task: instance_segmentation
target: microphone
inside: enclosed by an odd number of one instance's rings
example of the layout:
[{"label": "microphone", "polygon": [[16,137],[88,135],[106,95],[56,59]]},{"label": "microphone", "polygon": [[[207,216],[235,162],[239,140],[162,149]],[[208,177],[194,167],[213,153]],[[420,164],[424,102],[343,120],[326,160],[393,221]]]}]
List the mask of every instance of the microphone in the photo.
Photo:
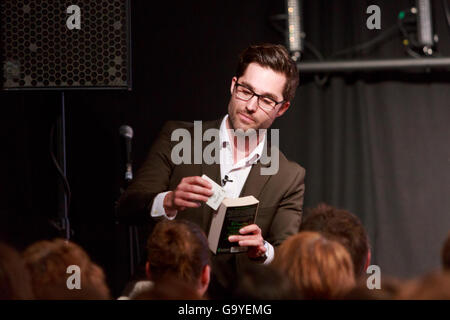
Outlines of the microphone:
[{"label": "microphone", "polygon": [[124,138],[125,150],[126,169],[125,174],[125,181],[128,182],[132,180],[133,178],[132,170],[131,151],[131,141],[133,137],[133,130],[130,126],[126,125],[122,125],[119,130],[120,134],[120,136]]},{"label": "microphone", "polygon": [[229,179],[229,178],[226,174],[223,180],[222,178],[222,186],[226,186],[224,185],[228,182],[233,182],[233,180]]}]

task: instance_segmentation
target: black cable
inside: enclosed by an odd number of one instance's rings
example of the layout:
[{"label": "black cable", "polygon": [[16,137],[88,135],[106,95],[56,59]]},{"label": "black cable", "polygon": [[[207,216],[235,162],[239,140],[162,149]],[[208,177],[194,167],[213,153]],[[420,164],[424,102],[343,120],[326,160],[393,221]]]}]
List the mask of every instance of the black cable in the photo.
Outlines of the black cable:
[{"label": "black cable", "polygon": [[307,49],[315,55],[318,60],[324,60],[324,58],[322,54],[315,48],[315,46],[310,43],[306,41],[303,43],[305,44],[305,48]]},{"label": "black cable", "polygon": [[[323,55],[321,54],[319,50],[315,48],[315,46],[310,43],[306,41],[304,41],[305,48],[314,54],[319,61],[323,61],[324,59]],[[328,74],[327,74],[322,77],[321,79],[319,75],[315,75],[314,78],[315,81],[317,85],[318,85],[321,87],[325,85],[328,80],[329,76]]]},{"label": "black cable", "polygon": [[287,15],[283,14],[277,14],[279,15],[274,15],[269,17],[269,21],[271,26],[282,36],[284,37],[286,31],[276,23],[279,21],[283,21],[287,19]]},{"label": "black cable", "polygon": [[419,54],[412,49],[411,50],[410,46],[406,46],[405,49],[407,54],[414,58],[421,58],[420,54]]},{"label": "black cable", "polygon": [[[421,56],[411,48],[411,44],[416,47],[419,47],[417,42],[410,34],[407,29],[409,23],[413,23],[415,27],[416,19],[405,18],[405,15],[412,12],[409,10],[402,10],[400,13],[396,23],[374,38],[366,42],[361,43],[355,46],[340,50],[332,54],[328,59],[333,59],[340,56],[367,50],[371,49],[383,42],[388,40],[400,31],[407,43],[404,43],[406,53],[414,58],[420,58]],[[281,28],[276,22],[287,19],[287,15],[280,14],[275,16],[269,17],[269,20],[272,26],[276,30],[284,36],[286,31]],[[325,60],[324,56],[311,44],[305,41],[305,48],[311,52],[319,61]],[[450,13],[448,9],[448,3],[444,0],[443,1],[444,7],[449,28],[450,28]],[[322,86],[325,84],[328,79],[328,75],[321,79],[316,74],[315,79],[316,83]]]},{"label": "black cable", "polygon": [[[405,17],[403,18],[399,16],[399,18],[397,22],[404,39],[405,52],[410,56],[417,59],[422,57],[421,51],[422,47],[417,41],[415,37],[410,34],[417,34],[417,21],[416,17],[414,13],[411,14],[411,10],[403,10],[402,12],[406,14],[410,13],[410,18]],[[432,52],[434,56],[440,56],[440,54],[436,52]],[[409,26],[409,30],[407,29]]]},{"label": "black cable", "polygon": [[[285,21],[287,19],[288,15],[284,14],[278,14],[270,17],[269,18],[270,25],[282,36],[286,36],[286,30],[281,27],[277,22],[281,21]],[[319,61],[323,61],[324,59],[323,55],[316,49],[313,45],[306,41],[304,41],[304,45],[306,49],[310,51]],[[320,86],[323,86],[328,80],[328,75],[326,75],[322,78],[321,79],[319,75],[315,75],[314,78],[315,82]]]},{"label": "black cable", "polygon": [[[413,17],[410,19],[405,18],[401,18],[399,17],[397,21],[398,26],[404,38],[409,41],[408,45],[412,44],[415,47],[420,47],[419,43],[417,42],[415,38],[410,36],[410,32],[405,28],[407,27],[406,23],[412,23],[412,27],[415,29],[411,32],[415,32],[417,35],[417,21],[415,17]],[[401,12],[409,12],[409,10],[404,10]]]},{"label": "black cable", "polygon": [[65,193],[67,196],[67,209],[68,211],[70,207],[71,197],[71,192],[69,184],[67,179],[56,158],[53,151],[54,143],[54,133],[55,125],[52,125],[51,131],[50,134],[50,154],[53,162],[63,182],[64,189]]},{"label": "black cable", "polygon": [[350,53],[354,53],[365,50],[369,49],[385,40],[389,39],[392,36],[398,31],[398,25],[393,25],[388,29],[380,34],[376,37],[368,41],[349,48],[343,49],[331,55],[332,59],[338,56],[345,55]]}]

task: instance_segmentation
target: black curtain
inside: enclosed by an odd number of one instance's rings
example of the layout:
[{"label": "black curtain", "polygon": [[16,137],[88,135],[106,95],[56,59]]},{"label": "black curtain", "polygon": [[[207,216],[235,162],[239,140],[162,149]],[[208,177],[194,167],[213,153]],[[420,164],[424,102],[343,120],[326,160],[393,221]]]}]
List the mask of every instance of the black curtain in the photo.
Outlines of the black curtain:
[{"label": "black curtain", "polygon": [[[449,228],[450,157],[448,120],[450,115],[448,72],[418,72],[361,73],[330,75],[325,85],[318,85],[313,76],[300,74],[301,84],[291,108],[274,126],[280,128],[281,151],[307,169],[305,208],[325,202],[350,210],[361,218],[369,233],[375,262],[385,274],[408,277],[438,267],[440,246]],[[263,42],[285,43],[284,37],[269,23],[269,16],[284,13],[284,1],[257,0],[237,1],[152,2],[132,0],[133,54],[134,87],[132,92],[90,91],[66,93],[68,176],[72,192],[70,215],[74,232],[73,236],[105,270],[114,295],[119,293],[128,277],[128,241],[126,227],[115,225],[114,206],[122,181],[119,127],[126,122],[134,128],[133,152],[134,170],[139,167],[163,123],[168,120],[212,120],[226,114],[230,85],[239,52],[249,44]],[[2,222],[5,237],[21,248],[38,239],[54,237],[58,232],[48,221],[56,216],[57,176],[49,155],[49,133],[59,111],[60,93],[0,92],[0,125],[3,143],[1,196]],[[399,11],[413,5],[415,1],[380,1],[304,0],[304,14],[306,41],[312,44],[326,57],[339,50],[371,39],[395,24]],[[344,59],[406,57],[399,35],[395,35],[371,51],[340,57]],[[433,1],[436,29],[440,37],[438,48],[441,55],[450,55],[449,36],[440,1]],[[381,12],[381,30],[368,30],[366,8],[372,4],[380,5]],[[317,59],[308,50],[304,55],[305,62]]]},{"label": "black curtain", "polygon": [[[361,218],[369,233],[373,254],[372,263],[380,265],[382,274],[403,277],[411,277],[439,267],[441,246],[450,228],[450,169],[449,125],[450,111],[448,103],[450,96],[448,70],[432,71],[421,71],[359,73],[330,75],[326,85],[319,85],[312,77],[304,75],[292,109],[279,122],[283,150],[307,168],[306,206],[311,207],[323,201],[354,212]],[[399,12],[414,5],[415,1],[305,1],[305,31],[309,42],[317,47],[325,57],[330,57],[335,52],[372,39],[396,24]],[[398,32],[373,49],[345,56],[339,59],[372,59],[409,58],[402,46],[402,39]],[[441,55],[448,57],[450,37],[440,1],[431,1],[434,8],[435,30],[440,39],[438,50]],[[366,26],[366,7],[376,3],[381,9],[381,30],[369,30]]]}]

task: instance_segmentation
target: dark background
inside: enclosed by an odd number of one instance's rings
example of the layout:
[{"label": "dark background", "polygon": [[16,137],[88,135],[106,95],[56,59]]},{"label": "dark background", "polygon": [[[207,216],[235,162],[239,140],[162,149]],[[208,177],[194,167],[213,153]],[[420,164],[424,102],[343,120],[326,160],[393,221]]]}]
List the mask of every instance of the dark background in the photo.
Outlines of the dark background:
[{"label": "dark background", "polygon": [[[319,86],[310,75],[300,75],[301,84],[289,111],[273,125],[280,129],[281,151],[307,169],[305,208],[325,202],[350,210],[361,218],[369,233],[373,251],[373,264],[379,264],[383,275],[411,277],[439,267],[439,251],[450,226],[450,130],[450,91],[448,71],[423,72],[386,72],[331,75],[325,86]],[[285,43],[284,37],[271,26],[268,17],[284,12],[284,1],[259,0],[195,1],[168,1],[157,3],[140,0],[132,1],[133,63],[133,91],[90,91],[66,92],[68,177],[72,192],[70,216],[74,233],[72,239],[83,246],[97,263],[104,268],[113,291],[117,295],[127,277],[128,258],[126,227],[115,225],[114,206],[121,183],[121,173],[119,127],[126,123],[134,128],[133,153],[134,169],[139,167],[163,123],[168,120],[208,120],[220,118],[226,113],[230,85],[239,52],[250,44],[262,42]],[[57,175],[49,154],[49,134],[59,111],[61,92],[0,92],[0,125],[2,145],[0,192],[1,228],[6,239],[21,249],[35,240],[55,237],[58,231],[47,221],[56,217],[57,204]],[[396,23],[398,12],[413,5],[415,1],[305,0],[304,7],[306,39],[321,51],[326,57],[339,50],[373,38]],[[374,50],[341,58],[406,58],[399,33]],[[450,56],[450,36],[440,1],[433,1],[436,32],[440,38],[438,49],[443,56]],[[368,30],[366,9],[371,3],[381,6],[382,30]],[[307,51],[305,61],[316,59]]]}]

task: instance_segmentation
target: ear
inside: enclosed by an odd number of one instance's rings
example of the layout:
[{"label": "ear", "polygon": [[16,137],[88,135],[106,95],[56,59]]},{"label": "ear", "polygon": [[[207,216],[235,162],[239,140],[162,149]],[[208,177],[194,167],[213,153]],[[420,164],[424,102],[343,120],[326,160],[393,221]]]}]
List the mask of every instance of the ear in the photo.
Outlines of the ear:
[{"label": "ear", "polygon": [[279,108],[277,112],[276,117],[280,117],[281,116],[287,111],[290,105],[290,103],[288,100],[287,102],[283,103],[281,107]]},{"label": "ear", "polygon": [[202,270],[198,292],[200,296],[204,296],[208,288],[210,280],[210,274],[211,268],[209,265],[205,265]]},{"label": "ear", "polygon": [[151,274],[149,261],[147,261],[145,267],[145,268],[147,279],[151,280],[152,278]]},{"label": "ear", "polygon": [[230,91],[231,95],[233,94],[235,83],[237,82],[237,78],[235,77],[233,77],[231,82]]}]

